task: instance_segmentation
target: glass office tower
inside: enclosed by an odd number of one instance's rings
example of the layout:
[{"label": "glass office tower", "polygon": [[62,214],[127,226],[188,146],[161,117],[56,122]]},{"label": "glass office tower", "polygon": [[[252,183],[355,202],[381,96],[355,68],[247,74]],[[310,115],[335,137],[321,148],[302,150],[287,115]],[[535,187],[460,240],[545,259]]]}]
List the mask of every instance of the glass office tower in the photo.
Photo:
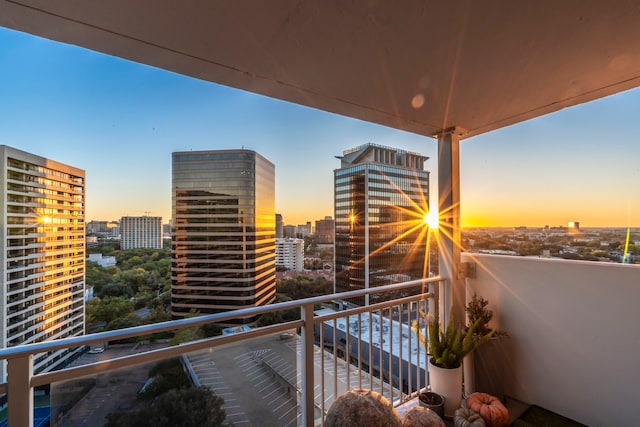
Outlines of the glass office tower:
[{"label": "glass office tower", "polygon": [[[172,314],[174,318],[188,317],[191,313],[209,314],[268,304],[275,299],[275,166],[255,151],[236,150],[173,152],[172,213],[173,217],[172,240]],[[253,323],[258,319],[248,318],[235,323]]]},{"label": "glass office tower", "polygon": [[[0,229],[0,246],[2,263],[1,288],[0,295],[2,327],[0,337],[1,348],[84,335],[85,249],[84,209],[85,205],[85,172],[74,167],[3,145],[0,148],[0,184],[2,196],[0,200],[3,219]],[[82,348],[71,350],[59,350],[34,356],[33,365],[34,373],[48,371],[60,366]],[[1,381],[7,381],[6,362],[2,361]]]},{"label": "glass office tower", "polygon": [[[369,288],[421,278],[426,275],[426,226],[424,219],[428,209],[429,173],[424,170],[424,163],[428,157],[394,148],[371,144],[367,144],[345,151],[341,157],[341,168],[334,171],[335,198],[335,291],[340,292]],[[357,304],[375,303],[376,296],[372,294],[371,298],[362,298],[351,300]]]}]

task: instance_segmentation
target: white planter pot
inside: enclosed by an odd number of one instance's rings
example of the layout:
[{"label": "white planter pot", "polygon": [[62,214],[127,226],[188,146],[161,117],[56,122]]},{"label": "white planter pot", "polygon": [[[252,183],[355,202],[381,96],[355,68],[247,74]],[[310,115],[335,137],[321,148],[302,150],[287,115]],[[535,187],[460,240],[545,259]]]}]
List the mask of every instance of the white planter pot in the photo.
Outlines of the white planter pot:
[{"label": "white planter pot", "polygon": [[429,383],[432,391],[445,397],[444,413],[445,417],[452,418],[456,410],[461,406],[462,386],[462,366],[452,369],[448,369],[437,367],[430,360],[429,367]]}]

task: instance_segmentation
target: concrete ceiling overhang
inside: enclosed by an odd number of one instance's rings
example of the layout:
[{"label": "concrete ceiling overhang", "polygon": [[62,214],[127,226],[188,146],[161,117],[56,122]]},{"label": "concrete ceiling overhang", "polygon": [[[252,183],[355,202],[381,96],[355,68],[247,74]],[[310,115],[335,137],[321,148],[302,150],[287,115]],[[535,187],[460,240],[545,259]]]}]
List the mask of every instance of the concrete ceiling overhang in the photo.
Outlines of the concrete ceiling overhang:
[{"label": "concrete ceiling overhang", "polygon": [[187,1],[129,0],[91,1],[81,0],[0,0],[0,25],[213,82],[376,123],[429,136],[455,126],[466,138],[640,85],[640,2],[636,0],[438,1],[364,1],[316,0],[232,1],[196,0]]}]

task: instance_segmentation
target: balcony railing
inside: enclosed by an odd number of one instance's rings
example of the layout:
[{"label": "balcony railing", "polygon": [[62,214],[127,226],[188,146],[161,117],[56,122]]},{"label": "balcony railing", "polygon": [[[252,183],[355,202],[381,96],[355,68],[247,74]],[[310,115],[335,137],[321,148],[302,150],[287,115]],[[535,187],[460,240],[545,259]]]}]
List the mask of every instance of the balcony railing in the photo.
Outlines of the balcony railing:
[{"label": "balcony railing", "polygon": [[[325,414],[334,398],[352,388],[367,388],[375,390],[384,395],[395,405],[401,404],[414,391],[426,386],[425,369],[426,354],[411,329],[411,322],[419,320],[418,309],[433,311],[436,306],[443,279],[436,277],[356,291],[287,302],[161,323],[9,348],[0,350],[0,360],[6,360],[8,381],[0,385],[0,393],[7,393],[9,427],[33,426],[33,389],[37,387],[173,357],[183,356],[192,352],[240,342],[273,333],[286,333],[294,328],[299,331],[300,365],[299,380],[290,379],[298,397],[298,425],[310,426],[323,424]],[[253,328],[236,334],[218,336],[95,363],[35,374],[33,370],[33,356],[62,349],[76,349],[82,346],[103,345],[107,342],[200,326],[211,323],[224,323],[234,319],[249,318],[267,313],[300,309],[300,320]],[[364,307],[352,306],[344,301],[365,295],[375,295],[376,303]],[[321,342],[324,350],[317,349]],[[340,306],[332,311],[331,306]]]}]

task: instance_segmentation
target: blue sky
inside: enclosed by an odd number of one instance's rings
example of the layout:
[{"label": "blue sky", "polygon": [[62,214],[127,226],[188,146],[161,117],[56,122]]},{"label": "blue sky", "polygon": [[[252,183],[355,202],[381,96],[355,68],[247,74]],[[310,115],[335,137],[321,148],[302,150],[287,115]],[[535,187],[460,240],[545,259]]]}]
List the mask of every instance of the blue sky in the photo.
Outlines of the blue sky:
[{"label": "blue sky", "polygon": [[[87,220],[114,220],[126,215],[158,214],[166,222],[170,218],[171,158],[172,151],[244,148],[255,150],[276,164],[276,206],[286,223],[297,224],[333,215],[333,171],[340,163],[334,156],[351,147],[370,142],[416,151],[430,157],[426,168],[432,172],[432,193],[436,187],[436,140],[244,92],[10,30],[0,29],[0,143],[86,169],[87,178]],[[637,89],[463,141],[461,147],[462,225],[515,226],[566,225],[569,220],[580,221],[582,226],[627,226],[640,226],[640,90]]]}]

